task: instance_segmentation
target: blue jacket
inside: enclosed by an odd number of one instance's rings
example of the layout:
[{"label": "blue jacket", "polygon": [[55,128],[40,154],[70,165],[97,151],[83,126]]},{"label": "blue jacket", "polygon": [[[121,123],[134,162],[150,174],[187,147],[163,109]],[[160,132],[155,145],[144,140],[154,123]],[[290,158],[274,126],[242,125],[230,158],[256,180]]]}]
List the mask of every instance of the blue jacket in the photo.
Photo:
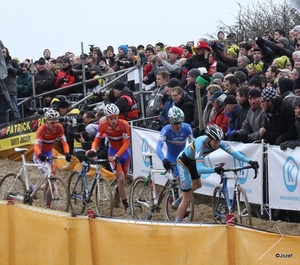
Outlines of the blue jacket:
[{"label": "blue jacket", "polygon": [[162,109],[160,117],[160,124],[163,126],[169,123],[169,119],[168,114],[169,109],[173,106],[174,103],[171,97],[172,96],[169,96],[166,101]]}]

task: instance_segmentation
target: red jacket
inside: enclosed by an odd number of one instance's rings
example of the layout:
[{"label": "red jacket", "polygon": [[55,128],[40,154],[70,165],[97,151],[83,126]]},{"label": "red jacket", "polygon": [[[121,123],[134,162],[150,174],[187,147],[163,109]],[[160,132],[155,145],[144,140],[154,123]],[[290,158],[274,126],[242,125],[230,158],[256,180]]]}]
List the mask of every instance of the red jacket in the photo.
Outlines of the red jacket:
[{"label": "red jacket", "polygon": [[225,116],[225,112],[224,108],[222,108],[217,112],[216,112],[211,121],[209,124],[209,125],[214,124],[218,125],[223,131],[225,133],[227,132],[228,124],[228,116]]},{"label": "red jacket", "polygon": [[[55,83],[55,88],[59,88],[68,86],[75,83],[75,77],[72,75],[71,75],[69,71],[65,72],[62,69],[58,74]],[[66,82],[62,83],[60,81],[61,78],[65,78],[66,80]],[[64,94],[69,94],[67,90],[67,89],[62,92]]]}]

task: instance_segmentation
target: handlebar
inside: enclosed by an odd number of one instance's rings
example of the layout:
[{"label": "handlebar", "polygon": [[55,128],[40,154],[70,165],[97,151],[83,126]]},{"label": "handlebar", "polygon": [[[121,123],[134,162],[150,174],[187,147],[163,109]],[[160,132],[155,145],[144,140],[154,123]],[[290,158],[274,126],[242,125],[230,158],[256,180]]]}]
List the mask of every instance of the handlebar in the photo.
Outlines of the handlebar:
[{"label": "handlebar", "polygon": [[253,169],[255,173],[254,178],[255,179],[257,178],[258,168],[256,167],[252,167],[250,164],[249,166],[239,167],[238,167],[231,169],[224,169],[223,172],[231,172],[229,171],[236,173],[237,175],[237,172],[245,169],[251,169],[251,168]]}]

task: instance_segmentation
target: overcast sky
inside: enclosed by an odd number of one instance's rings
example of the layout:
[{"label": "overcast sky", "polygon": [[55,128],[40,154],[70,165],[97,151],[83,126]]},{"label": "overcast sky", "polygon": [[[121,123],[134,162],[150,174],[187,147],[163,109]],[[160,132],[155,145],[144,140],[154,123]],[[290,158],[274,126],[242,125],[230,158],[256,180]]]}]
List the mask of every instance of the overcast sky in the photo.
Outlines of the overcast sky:
[{"label": "overcast sky", "polygon": [[[43,49],[49,48],[54,58],[70,51],[77,55],[81,54],[81,42],[86,54],[89,50],[89,43],[98,46],[103,50],[111,44],[117,52],[118,45],[125,44],[137,46],[141,44],[145,45],[149,43],[154,44],[158,42],[176,46],[191,40],[197,41],[200,37],[205,37],[209,34],[217,33],[220,19],[227,25],[232,25],[235,21],[234,17],[238,12],[239,8],[237,2],[244,6],[251,5],[251,0],[215,0],[211,1],[197,0],[180,1],[176,0],[145,1],[129,0],[125,1],[117,0],[87,0],[83,1],[75,0],[59,0],[45,1],[37,0],[25,1],[17,0],[15,1],[6,1],[1,13],[0,39],[9,50],[12,57],[17,57],[22,61],[26,58],[36,60],[43,55]],[[273,0],[276,2],[281,0]]]}]

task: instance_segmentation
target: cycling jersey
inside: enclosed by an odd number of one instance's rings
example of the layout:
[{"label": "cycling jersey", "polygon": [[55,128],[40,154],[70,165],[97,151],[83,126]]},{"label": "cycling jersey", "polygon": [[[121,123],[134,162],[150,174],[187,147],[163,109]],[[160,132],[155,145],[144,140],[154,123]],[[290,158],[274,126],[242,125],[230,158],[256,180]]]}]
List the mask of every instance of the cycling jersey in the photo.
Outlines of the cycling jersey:
[{"label": "cycling jersey", "polygon": [[[63,126],[59,123],[58,123],[54,131],[50,130],[49,129],[47,125],[48,124],[43,124],[42,126],[38,128],[34,145],[34,149],[33,160],[35,164],[39,164],[42,163],[38,157],[42,153],[47,157],[52,157],[53,155],[52,149],[56,139],[59,139],[62,145],[63,149],[65,153],[69,153],[69,147],[66,141],[66,136],[65,138]],[[51,160],[50,162],[52,170],[52,172],[55,176],[56,172],[56,171],[53,165],[53,161]],[[44,171],[40,170],[43,175]]]},{"label": "cycling jersey", "polygon": [[[214,167],[206,167],[204,163],[204,157],[216,150],[209,147],[206,143],[207,135],[201,136],[197,138],[191,143],[179,154],[177,162],[177,167],[179,174],[180,184],[182,191],[189,191],[191,188],[191,180],[200,178],[200,174],[208,174],[216,172]],[[225,141],[221,141],[219,147],[232,156],[238,160],[249,163],[250,159],[238,152],[232,149]]]},{"label": "cycling jersey", "polygon": [[[188,139],[189,144],[193,139],[193,133],[190,125],[186,123],[182,123],[182,127],[177,134],[173,129],[171,124],[169,124],[163,127],[160,133],[160,136],[157,144],[156,151],[157,154],[161,160],[168,159],[170,162],[175,163],[180,152],[185,148],[187,139]],[[164,155],[163,151],[163,147],[164,143],[166,143],[167,149],[166,155]]]},{"label": "cycling jersey", "polygon": [[92,144],[92,149],[96,150],[102,138],[106,136],[109,142],[108,156],[112,157],[117,155],[119,164],[115,169],[115,163],[112,163],[111,168],[118,172],[122,171],[127,174],[129,164],[130,160],[130,149],[129,151],[130,143],[130,131],[129,126],[127,121],[119,119],[117,125],[113,129],[109,124],[107,120],[102,121],[99,125],[98,132]]}]

